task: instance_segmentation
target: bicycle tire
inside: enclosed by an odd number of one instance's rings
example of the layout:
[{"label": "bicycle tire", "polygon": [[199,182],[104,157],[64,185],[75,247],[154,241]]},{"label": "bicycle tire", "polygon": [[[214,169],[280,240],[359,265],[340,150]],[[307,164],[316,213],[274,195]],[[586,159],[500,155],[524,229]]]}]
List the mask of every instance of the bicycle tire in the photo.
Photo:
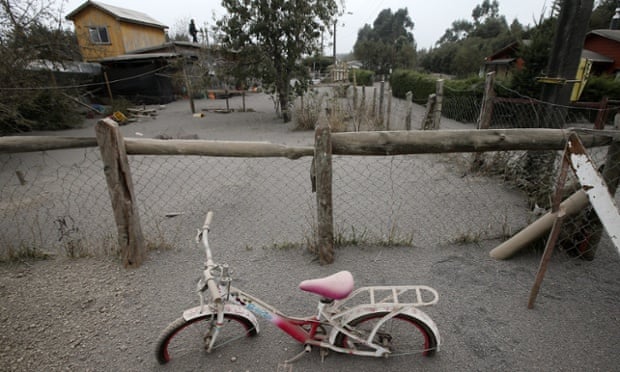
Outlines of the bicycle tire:
[{"label": "bicycle tire", "polygon": [[[373,342],[388,348],[391,352],[390,356],[395,356],[415,353],[419,352],[426,356],[431,356],[435,354],[437,347],[437,337],[428,325],[416,318],[406,314],[399,314],[394,317],[385,321],[374,337]],[[368,334],[374,327],[389,312],[378,312],[363,315],[348,322],[348,324],[356,333],[364,338],[364,333]],[[335,342],[336,346],[361,350],[370,351],[375,350],[370,347],[361,343],[356,343],[350,340],[348,336],[341,332],[336,335]]]},{"label": "bicycle tire", "polygon": [[[187,353],[204,350],[204,337],[212,318],[213,314],[206,314],[186,321],[183,317],[177,319],[166,327],[159,337],[156,344],[156,358],[160,364],[164,364]],[[231,314],[224,314],[224,325],[220,330],[213,350],[239,338],[255,336],[258,332],[250,321],[244,317]]]}]

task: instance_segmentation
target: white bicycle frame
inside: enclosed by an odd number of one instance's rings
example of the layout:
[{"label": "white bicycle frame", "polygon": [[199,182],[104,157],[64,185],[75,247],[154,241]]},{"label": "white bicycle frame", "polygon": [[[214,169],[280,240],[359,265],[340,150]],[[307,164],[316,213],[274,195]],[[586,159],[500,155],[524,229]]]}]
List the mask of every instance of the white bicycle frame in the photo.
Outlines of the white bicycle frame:
[{"label": "white bicycle frame", "polygon": [[[381,357],[391,355],[391,350],[372,342],[380,327],[388,320],[402,314],[407,315],[426,325],[437,338],[436,350],[439,351],[440,344],[439,331],[433,320],[417,307],[434,305],[438,300],[438,294],[433,288],[426,286],[379,286],[363,287],[354,291],[345,299],[328,302],[319,301],[317,316],[298,318],[287,316],[276,308],[257,297],[231,286],[228,267],[218,265],[213,262],[207,236],[212,216],[210,211],[197,238],[204,244],[207,257],[203,278],[198,284],[197,288],[201,301],[201,305],[187,310],[182,314],[186,321],[208,314],[215,315],[215,324],[205,338],[208,343],[206,352],[211,352],[224,321],[225,313],[248,319],[258,333],[259,325],[255,314],[267,320],[304,345],[308,346],[315,346],[353,355]],[[363,316],[386,312],[365,339],[357,335],[354,328],[346,325],[352,320]],[[371,351],[335,346],[336,336],[341,332],[350,339],[370,347]],[[331,327],[329,338],[316,337],[318,328]],[[203,294],[204,290],[209,292],[209,301],[205,305]],[[219,282],[213,274],[219,270]],[[353,304],[360,301],[366,301],[360,304]],[[302,326],[310,327],[309,331]]]}]

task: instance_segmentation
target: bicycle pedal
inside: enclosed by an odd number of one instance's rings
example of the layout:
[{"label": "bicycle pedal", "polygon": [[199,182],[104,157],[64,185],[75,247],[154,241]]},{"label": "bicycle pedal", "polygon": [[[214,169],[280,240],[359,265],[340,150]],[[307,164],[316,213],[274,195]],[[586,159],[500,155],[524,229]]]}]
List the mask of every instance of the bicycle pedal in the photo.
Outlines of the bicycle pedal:
[{"label": "bicycle pedal", "polygon": [[278,364],[277,368],[277,372],[292,372],[293,370],[293,365],[285,362],[284,364],[280,363]]}]

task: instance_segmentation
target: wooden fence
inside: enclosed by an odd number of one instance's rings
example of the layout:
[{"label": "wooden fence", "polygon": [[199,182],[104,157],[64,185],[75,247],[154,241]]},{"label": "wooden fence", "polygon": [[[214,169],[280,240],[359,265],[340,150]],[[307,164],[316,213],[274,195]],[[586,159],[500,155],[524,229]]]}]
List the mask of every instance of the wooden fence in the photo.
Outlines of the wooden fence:
[{"label": "wooden fence", "polygon": [[138,267],[146,256],[146,251],[135,200],[128,155],[189,155],[231,157],[281,157],[293,159],[310,156],[314,158],[310,176],[316,193],[318,226],[315,244],[322,264],[333,263],[334,240],[332,196],[332,155],[390,156],[394,155],[415,154],[527,150],[563,150],[570,133],[576,131],[586,147],[606,146],[620,141],[620,133],[616,131],[602,131],[543,129],[521,129],[414,131],[331,133],[330,128],[324,124],[315,129],[315,147],[292,147],[261,142],[246,142],[191,140],[166,140],[123,138],[116,123],[110,119],[102,119],[96,126],[96,138],[18,136],[12,137],[0,137],[0,153],[13,153],[99,146],[117,227],[117,237],[124,265],[128,267]]}]

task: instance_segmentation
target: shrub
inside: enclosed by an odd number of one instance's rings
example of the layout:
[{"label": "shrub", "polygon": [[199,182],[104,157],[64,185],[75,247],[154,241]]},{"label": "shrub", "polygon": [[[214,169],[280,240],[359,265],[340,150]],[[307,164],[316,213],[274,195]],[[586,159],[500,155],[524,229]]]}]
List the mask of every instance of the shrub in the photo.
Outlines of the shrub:
[{"label": "shrub", "polygon": [[300,104],[295,106],[295,112],[296,130],[313,130],[316,126],[319,120],[323,106],[325,95],[320,93],[316,90],[311,90],[308,94],[302,97]]},{"label": "shrub", "polygon": [[25,102],[19,105],[18,111],[25,122],[29,123],[28,130],[55,130],[72,128],[78,126],[83,122],[83,118],[74,108],[74,104],[70,99],[58,92],[51,90],[40,91],[34,99]]},{"label": "shrub", "polygon": [[616,81],[612,76],[591,76],[588,80],[587,84],[580,98],[580,101],[591,102],[599,102],[604,97],[617,100],[620,99],[620,81]]},{"label": "shrub", "polygon": [[436,79],[412,70],[395,70],[390,77],[390,85],[392,88],[393,96],[402,99],[406,98],[406,93],[410,90],[413,94],[413,100],[419,102],[426,102],[429,95],[435,92],[435,84]]},{"label": "shrub", "polygon": [[374,78],[375,76],[373,71],[360,69],[352,69],[349,73],[349,81],[352,82],[354,81],[353,77],[355,76],[355,83],[359,86],[372,86],[374,82]]}]

